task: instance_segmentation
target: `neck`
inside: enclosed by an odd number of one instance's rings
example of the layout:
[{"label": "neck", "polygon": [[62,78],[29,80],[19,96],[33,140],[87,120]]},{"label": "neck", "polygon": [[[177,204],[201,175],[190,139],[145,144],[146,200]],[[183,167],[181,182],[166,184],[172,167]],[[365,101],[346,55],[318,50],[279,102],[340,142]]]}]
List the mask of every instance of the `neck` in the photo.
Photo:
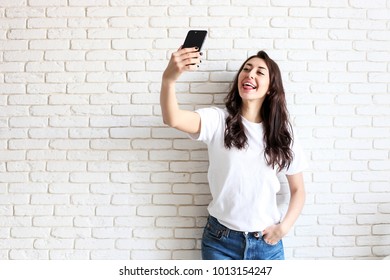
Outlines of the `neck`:
[{"label": "neck", "polygon": [[258,123],[262,122],[260,111],[262,105],[262,101],[261,103],[258,102],[248,101],[243,103],[241,111],[242,116],[247,120],[251,122]]}]

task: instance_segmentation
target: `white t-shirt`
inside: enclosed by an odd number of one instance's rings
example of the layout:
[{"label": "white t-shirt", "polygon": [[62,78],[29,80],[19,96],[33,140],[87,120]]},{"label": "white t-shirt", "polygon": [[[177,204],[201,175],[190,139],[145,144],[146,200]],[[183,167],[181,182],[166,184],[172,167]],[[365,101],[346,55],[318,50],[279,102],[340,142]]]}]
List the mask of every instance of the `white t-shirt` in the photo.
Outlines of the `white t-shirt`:
[{"label": "white t-shirt", "polygon": [[[208,207],[209,214],[218,219],[220,223],[233,230],[250,232],[261,231],[269,226],[280,222],[281,214],[277,206],[276,195],[280,188],[280,183],[277,177],[277,171],[266,164],[264,154],[263,125],[259,123],[254,123],[242,118],[248,142],[247,148],[239,150],[234,147],[230,149],[225,148],[224,143],[225,120],[228,115],[228,111],[214,107],[210,108],[200,109],[196,111],[201,116],[201,129],[199,134],[189,136],[192,138],[206,143],[208,147],[209,163],[208,178],[212,200]],[[295,138],[293,148],[294,158],[289,168],[281,172],[289,175],[301,172],[307,167],[302,150]]]}]

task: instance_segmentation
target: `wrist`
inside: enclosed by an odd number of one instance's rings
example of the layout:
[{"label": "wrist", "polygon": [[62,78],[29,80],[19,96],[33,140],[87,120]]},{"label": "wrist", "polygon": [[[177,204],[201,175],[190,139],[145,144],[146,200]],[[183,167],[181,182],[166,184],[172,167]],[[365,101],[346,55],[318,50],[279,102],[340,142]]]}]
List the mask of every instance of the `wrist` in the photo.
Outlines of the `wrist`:
[{"label": "wrist", "polygon": [[279,225],[280,231],[282,235],[283,236],[287,235],[287,234],[289,231],[291,227],[286,224],[285,222],[281,222]]},{"label": "wrist", "polygon": [[176,81],[176,79],[170,76],[168,72],[167,74],[167,70],[166,72],[165,70],[162,76],[162,83],[168,85],[175,85]]}]

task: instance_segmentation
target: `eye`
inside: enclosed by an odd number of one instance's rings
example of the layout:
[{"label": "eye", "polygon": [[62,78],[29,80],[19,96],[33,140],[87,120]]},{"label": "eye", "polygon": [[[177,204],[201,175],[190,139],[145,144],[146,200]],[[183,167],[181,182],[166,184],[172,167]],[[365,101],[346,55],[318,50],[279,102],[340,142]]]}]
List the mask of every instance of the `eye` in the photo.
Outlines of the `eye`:
[{"label": "eye", "polygon": [[257,74],[259,75],[263,75],[265,74],[260,71],[258,71]]}]

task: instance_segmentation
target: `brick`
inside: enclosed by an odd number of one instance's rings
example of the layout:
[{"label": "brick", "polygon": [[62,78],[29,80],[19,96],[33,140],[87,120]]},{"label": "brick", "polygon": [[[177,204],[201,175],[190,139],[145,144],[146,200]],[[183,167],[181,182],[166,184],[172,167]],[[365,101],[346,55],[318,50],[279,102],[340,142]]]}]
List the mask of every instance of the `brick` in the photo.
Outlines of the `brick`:
[{"label": "brick", "polygon": [[309,20],[304,18],[283,17],[282,17],[275,17],[271,19],[270,23],[271,27],[279,28],[283,27],[296,28],[308,28],[309,26]]},{"label": "brick", "polygon": [[69,216],[84,215],[82,216],[92,215],[96,212],[95,211],[94,207],[90,206],[61,206],[59,205],[55,207],[55,214],[58,216]]},{"label": "brick", "polygon": [[15,205],[14,208],[14,215],[17,216],[25,216],[29,215],[34,216],[49,216],[53,214],[54,212],[54,207],[51,205]]},{"label": "brick", "polygon": [[165,249],[173,249],[177,250],[190,249],[194,249],[195,247],[195,241],[193,240],[180,240],[174,239],[168,240],[170,239],[165,239],[163,240],[158,240],[157,243],[157,248],[164,250]]},{"label": "brick", "polygon": [[[49,29],[47,33],[47,37],[50,39],[73,39],[70,41],[71,47],[70,47],[72,50],[73,42],[72,40],[78,41],[76,40],[78,39],[86,38],[86,30],[80,29],[73,29],[61,28],[58,28],[54,29]],[[69,21],[73,21],[70,18]]]},{"label": "brick", "polygon": [[69,177],[70,182],[83,183],[91,183],[104,182],[108,182],[109,180],[109,175],[105,173],[93,173],[77,172],[73,172],[75,173],[71,173]]},{"label": "brick", "polygon": [[115,248],[123,250],[132,250],[136,249],[141,250],[145,250],[145,252],[148,252],[149,250],[153,250],[157,249],[155,244],[156,242],[152,239],[145,239],[141,240],[133,239],[118,239],[115,243]]},{"label": "brick", "polygon": [[154,16],[150,17],[150,21],[149,23],[151,27],[175,27],[179,21],[182,25],[187,25],[188,27],[189,19],[190,18],[181,16],[169,17],[152,17]]},{"label": "brick", "polygon": [[[66,88],[64,85],[60,84],[31,84],[27,85],[27,93],[32,94],[38,94],[36,93],[44,94],[64,93],[66,92]],[[50,105],[50,100],[54,99],[55,101],[55,97],[51,96],[49,96],[49,103]]]},{"label": "brick", "polygon": [[371,227],[369,226],[363,226],[359,225],[355,226],[347,225],[340,225],[334,227],[334,233],[335,235],[358,236],[364,236],[370,234],[371,230]]},{"label": "brick", "polygon": [[157,172],[151,175],[151,182],[156,183],[174,183],[189,182],[190,177],[188,173],[184,173],[166,172]]},{"label": "brick", "polygon": [[74,50],[47,50],[49,51],[45,51],[45,60],[52,61],[79,61],[83,61],[85,56],[85,52],[84,51]]},{"label": "brick", "polygon": [[67,5],[67,1],[63,0],[54,0],[49,3],[43,0],[30,0],[29,3],[30,6],[65,6]]},{"label": "brick", "polygon": [[54,40],[32,40],[31,39],[29,48],[31,49],[35,49],[39,50],[43,49],[44,50],[56,50],[69,49],[69,41],[65,40],[56,40],[52,39]]},{"label": "brick", "polygon": [[139,227],[137,228],[146,227],[153,227],[154,223],[154,217],[146,217],[134,216],[132,217],[119,217],[115,218],[115,224],[116,226],[129,227]]},{"label": "brick", "polygon": [[386,7],[386,0],[375,0],[368,3],[364,1],[360,0],[353,0],[349,2],[351,2],[351,6],[357,8],[382,8]]},{"label": "brick", "polygon": [[149,195],[145,195],[139,194],[135,195],[115,194],[112,199],[111,203],[114,205],[135,205],[151,203],[152,199],[153,198]]},{"label": "brick", "polygon": [[110,131],[110,136],[113,138],[149,138],[150,136],[150,128],[134,128],[130,129],[126,128],[111,128]]},{"label": "brick", "polygon": [[[43,74],[39,73],[34,74],[28,73],[11,73],[9,74],[5,74],[5,82],[10,83],[40,83],[44,81],[44,77]],[[20,98],[17,96],[12,97],[15,99]],[[35,98],[38,99],[40,98]]]},{"label": "brick", "polygon": [[[114,171],[126,171],[128,170],[127,165],[126,163],[118,162],[90,162],[92,163],[88,163],[88,167],[87,170],[90,171],[95,172]],[[80,167],[79,170],[81,169]]]},{"label": "brick", "polygon": [[192,196],[188,195],[171,195],[173,194],[166,195],[163,194],[159,195],[154,195],[153,198],[153,204],[162,205],[183,205],[192,204]]},{"label": "brick", "polygon": [[34,241],[34,239],[5,239],[0,245],[0,249],[11,249],[9,248],[16,249],[26,249],[31,248]]},{"label": "brick", "polygon": [[387,236],[371,236],[367,237],[363,236],[358,236],[356,241],[357,245],[361,246],[374,245],[389,245],[390,243],[389,237]]},{"label": "brick", "polygon": [[73,129],[69,129],[69,134],[70,138],[82,139],[83,138],[106,138],[109,134],[109,133],[108,129],[104,128],[71,128]]},{"label": "brick", "polygon": [[63,217],[45,216],[39,216],[33,218],[33,226],[38,227],[71,227],[73,224],[73,217]]},{"label": "brick", "polygon": [[353,236],[347,236],[337,237],[331,236],[333,237],[319,237],[318,239],[318,243],[320,247],[344,247],[348,246],[351,247],[355,245],[355,237]]},{"label": "brick", "polygon": [[171,193],[171,187],[169,184],[165,183],[135,183],[133,184],[132,185],[132,192],[137,194],[138,193]]},{"label": "brick", "polygon": [[134,237],[139,238],[173,238],[173,230],[171,229],[163,229],[147,228],[144,228],[140,229],[135,229],[134,232]]},{"label": "brick", "polygon": [[49,252],[45,250],[37,250],[21,249],[17,249],[15,250],[11,250],[9,254],[9,259],[14,260],[33,260],[31,259],[38,260],[44,260],[49,258]]},{"label": "brick", "polygon": [[119,206],[100,206],[96,207],[96,215],[99,216],[121,216],[134,215],[136,211],[136,208],[133,206],[125,206],[121,205]]},{"label": "brick", "polygon": [[184,228],[182,227],[191,228],[195,226],[195,222],[193,218],[189,217],[159,217],[156,221],[156,226],[159,227],[177,227]]},{"label": "brick", "polygon": [[74,244],[74,248],[77,249],[113,249],[115,245],[115,241],[110,239],[103,239],[89,238],[85,238],[83,239],[76,239]]},{"label": "brick", "polygon": [[62,28],[66,27],[66,18],[31,18],[27,20],[27,27],[30,28],[55,28]]},{"label": "brick", "polygon": [[0,28],[7,29],[20,29],[25,27],[26,25],[26,19],[13,18],[9,19],[6,20],[2,18],[0,21]]},{"label": "brick", "polygon": [[334,248],[334,256],[337,257],[344,257],[342,258],[351,257],[355,257],[353,258],[362,257],[369,257],[372,255],[371,248],[362,246],[361,247],[353,246],[351,247],[346,247]]},{"label": "brick", "polygon": [[104,204],[108,204],[109,200],[109,198],[107,195],[101,194],[74,194],[71,196],[71,200],[72,204],[81,205],[92,205],[97,204],[99,205]]},{"label": "brick", "polygon": [[[152,260],[150,259],[157,260],[167,260],[171,259],[171,251],[155,250],[147,250],[149,251],[141,250],[132,250],[132,251],[131,255],[133,259],[142,260]],[[188,259],[190,258],[185,258]]]},{"label": "brick", "polygon": [[91,216],[85,217],[78,216],[74,218],[74,225],[75,227],[88,228],[88,229],[98,227],[96,228],[108,227],[113,225],[113,218],[111,217],[95,217]]},{"label": "brick", "polygon": [[51,184],[49,188],[51,194],[52,193],[69,193],[73,194],[80,193],[88,193],[88,184],[83,184],[65,183],[54,183],[56,184]]},{"label": "brick", "polygon": [[175,216],[177,212],[177,211],[176,207],[172,206],[164,206],[151,205],[147,206],[139,206],[137,209],[137,214],[141,216],[153,216],[157,215],[162,216]]},{"label": "brick", "polygon": [[95,6],[105,6],[107,4],[107,0],[69,0],[69,6],[81,6],[81,7],[94,5]]},{"label": "brick", "polygon": [[304,259],[311,258],[330,258],[333,256],[333,252],[332,248],[296,248],[298,249],[294,249],[294,253],[293,254],[294,258],[306,258]]},{"label": "brick", "polygon": [[50,250],[49,258],[55,260],[79,260],[88,259],[90,254],[89,255],[89,251],[85,250],[66,250],[61,249],[63,250]]},{"label": "brick", "polygon": [[50,234],[50,228],[29,228],[19,227],[17,228],[13,228],[11,231],[11,237],[18,238],[49,238]]},{"label": "brick", "polygon": [[67,204],[69,203],[69,195],[63,194],[49,194],[51,195],[43,194],[35,194],[31,196],[31,204],[48,205]]},{"label": "brick", "polygon": [[[319,224],[329,225],[333,225],[335,224],[340,225],[338,224],[349,225],[355,225],[356,223],[356,217],[353,215],[341,215],[343,216],[337,215],[329,215],[326,217],[319,217]],[[336,217],[336,216],[338,216],[338,221]]]},{"label": "brick", "polygon": [[147,172],[145,171],[154,172],[162,172],[167,171],[169,170],[169,166],[168,163],[162,162],[153,162],[149,161],[147,162],[142,162],[130,163],[129,166],[129,170],[132,171],[142,171]]},{"label": "brick", "polygon": [[389,234],[390,230],[389,226],[387,225],[374,225],[373,228],[373,233],[375,234],[382,235]]}]

